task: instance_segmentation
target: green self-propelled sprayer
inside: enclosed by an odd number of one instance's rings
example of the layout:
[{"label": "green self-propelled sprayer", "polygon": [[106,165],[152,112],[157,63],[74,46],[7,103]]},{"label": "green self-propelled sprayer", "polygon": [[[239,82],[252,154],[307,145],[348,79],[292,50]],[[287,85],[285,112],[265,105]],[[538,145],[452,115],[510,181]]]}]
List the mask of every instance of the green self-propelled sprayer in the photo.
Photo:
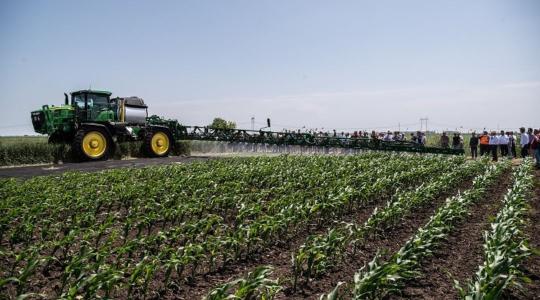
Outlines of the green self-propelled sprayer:
[{"label": "green self-propelled sprayer", "polygon": [[112,98],[110,91],[82,90],[71,93],[71,100],[65,93],[65,105],[51,106],[45,105],[40,109],[31,113],[32,123],[36,132],[48,135],[50,143],[70,143],[74,152],[78,158],[85,160],[95,160],[106,159],[112,152],[115,142],[132,141],[143,141],[143,148],[146,155],[157,157],[167,156],[171,150],[175,137],[168,121],[153,117],[148,117],[147,107],[142,99],[137,97]]},{"label": "green self-propelled sprayer", "polygon": [[[148,117],[148,107],[140,97],[111,97],[112,93],[107,91],[89,90],[79,90],[71,93],[71,99],[65,94],[65,104],[58,106],[44,105],[41,109],[31,112],[32,122],[35,132],[49,135],[49,143],[68,143],[72,145],[72,150],[77,157],[82,160],[100,160],[107,159],[113,152],[116,142],[135,141],[142,141],[143,153],[151,157],[163,157],[168,155],[174,146],[176,140],[202,140],[289,145],[333,147],[396,151],[454,154],[463,154],[463,150],[447,149],[427,147],[410,142],[390,142],[374,140],[367,138],[350,138],[318,136],[307,133],[283,132],[276,132],[259,130],[229,129],[195,126],[183,126],[177,120],[164,119],[154,115]],[[268,127],[270,127],[270,120],[266,120]]]}]

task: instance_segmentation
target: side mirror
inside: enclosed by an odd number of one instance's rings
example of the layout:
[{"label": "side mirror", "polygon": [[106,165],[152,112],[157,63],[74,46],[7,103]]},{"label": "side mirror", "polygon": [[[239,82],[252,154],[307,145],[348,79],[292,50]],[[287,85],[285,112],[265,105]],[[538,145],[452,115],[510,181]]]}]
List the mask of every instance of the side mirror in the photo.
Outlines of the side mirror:
[{"label": "side mirror", "polygon": [[69,105],[69,102],[67,93],[64,93],[65,99],[65,105]]},{"label": "side mirror", "polygon": [[267,127],[271,127],[271,123],[270,118],[267,118]]}]

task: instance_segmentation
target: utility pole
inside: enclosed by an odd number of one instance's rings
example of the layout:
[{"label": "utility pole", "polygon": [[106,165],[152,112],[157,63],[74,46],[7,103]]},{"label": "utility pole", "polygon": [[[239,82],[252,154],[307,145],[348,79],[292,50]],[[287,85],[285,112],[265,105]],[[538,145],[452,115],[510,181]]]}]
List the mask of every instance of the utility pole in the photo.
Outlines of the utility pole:
[{"label": "utility pole", "polygon": [[398,122],[398,131],[401,132],[400,126],[400,122]]},{"label": "utility pole", "polygon": [[422,131],[424,122],[425,122],[425,132],[429,131],[428,130],[428,118],[426,117],[424,118],[420,118],[421,126],[420,131]]},{"label": "utility pole", "polygon": [[254,130],[255,128],[255,117],[251,117],[251,130]]}]

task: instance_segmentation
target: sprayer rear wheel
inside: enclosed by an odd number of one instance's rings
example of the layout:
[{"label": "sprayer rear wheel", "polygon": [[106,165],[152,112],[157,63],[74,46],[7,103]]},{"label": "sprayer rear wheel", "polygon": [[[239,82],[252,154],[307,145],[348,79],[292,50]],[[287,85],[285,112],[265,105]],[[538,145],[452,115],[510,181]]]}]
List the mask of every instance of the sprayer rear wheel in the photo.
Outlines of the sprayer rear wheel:
[{"label": "sprayer rear wheel", "polygon": [[144,149],[147,155],[151,157],[164,157],[168,156],[172,148],[172,140],[170,133],[163,129],[154,129],[152,130],[148,130],[145,135],[144,142]]}]

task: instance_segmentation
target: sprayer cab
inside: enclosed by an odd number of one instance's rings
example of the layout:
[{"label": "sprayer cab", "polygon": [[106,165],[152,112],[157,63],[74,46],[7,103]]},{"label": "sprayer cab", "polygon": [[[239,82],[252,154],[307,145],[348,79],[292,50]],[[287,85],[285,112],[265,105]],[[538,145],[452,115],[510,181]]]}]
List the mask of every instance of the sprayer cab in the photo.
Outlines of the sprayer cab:
[{"label": "sprayer cab", "polygon": [[77,120],[78,122],[97,121],[115,121],[114,109],[110,102],[111,92],[106,91],[82,90],[71,93],[71,105],[76,112]]}]

